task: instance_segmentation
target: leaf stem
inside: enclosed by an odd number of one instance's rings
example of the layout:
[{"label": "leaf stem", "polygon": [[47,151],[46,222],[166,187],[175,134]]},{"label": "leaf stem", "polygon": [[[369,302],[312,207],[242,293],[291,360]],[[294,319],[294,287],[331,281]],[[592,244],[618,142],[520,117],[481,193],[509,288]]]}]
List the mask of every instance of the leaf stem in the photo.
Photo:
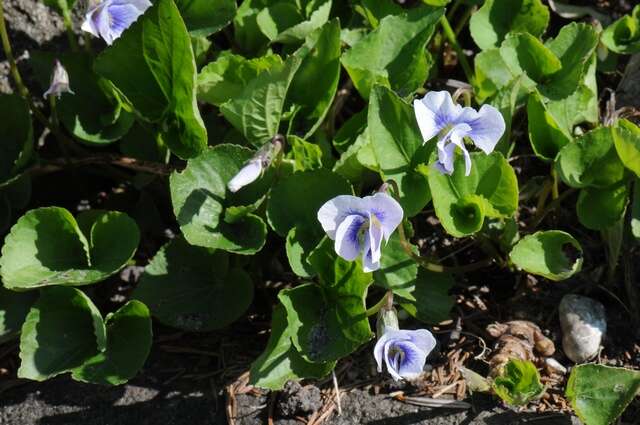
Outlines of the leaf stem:
[{"label": "leaf stem", "polygon": [[446,16],[443,15],[440,20],[441,25],[445,36],[457,54],[460,65],[461,65],[469,83],[473,85],[474,83],[474,74],[460,45],[457,40],[456,35],[449,22]]},{"label": "leaf stem", "polygon": [[79,48],[77,40],[75,34],[73,30],[73,24],[70,11],[69,11],[68,7],[65,7],[62,12],[63,20],[68,40],[72,51],[74,52],[78,52]]},{"label": "leaf stem", "polygon": [[546,216],[546,215],[561,204],[567,197],[576,192],[576,188],[570,188],[566,190],[544,208],[540,208],[529,225],[527,227],[529,231],[533,231],[542,221]]}]

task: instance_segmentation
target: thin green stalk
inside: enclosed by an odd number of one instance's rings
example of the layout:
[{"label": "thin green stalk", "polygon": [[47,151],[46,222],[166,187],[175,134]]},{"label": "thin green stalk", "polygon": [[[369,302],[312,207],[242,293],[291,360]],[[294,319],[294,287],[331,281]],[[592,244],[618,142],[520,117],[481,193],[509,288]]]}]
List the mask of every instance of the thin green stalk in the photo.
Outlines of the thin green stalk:
[{"label": "thin green stalk", "polygon": [[4,52],[10,66],[10,72],[15,83],[17,89],[19,93],[23,98],[28,99],[29,97],[29,92],[27,88],[24,84],[16,63],[12,50],[6,26],[4,15],[4,1],[0,0],[0,36]]},{"label": "thin green stalk", "polygon": [[76,36],[73,30],[73,24],[70,11],[66,7],[62,14],[63,16],[63,21],[65,28],[68,40],[72,51],[77,52],[79,51],[79,48]]},{"label": "thin green stalk", "polygon": [[[411,245],[406,237],[404,230],[404,220],[398,227],[398,232],[402,248],[416,263],[425,269],[433,272],[442,273],[447,273],[462,274],[481,269],[489,266],[493,264],[494,260],[490,258],[462,266],[453,267],[445,266],[432,262],[414,252]],[[391,185],[397,198],[399,191],[397,183],[391,179],[386,182]]]},{"label": "thin green stalk", "polygon": [[474,5],[475,6],[471,6],[467,7],[463,15],[457,22],[457,24],[454,30],[455,35],[458,36],[467,23],[470,18],[475,11],[476,11],[477,7]]},{"label": "thin green stalk", "polygon": [[383,296],[375,305],[370,308],[366,310],[366,317],[370,317],[378,313],[382,307],[389,304],[389,300],[391,299],[391,307],[392,305],[392,292],[388,290]]},{"label": "thin green stalk", "polygon": [[441,17],[440,22],[445,36],[456,52],[458,57],[459,62],[462,67],[465,74],[469,83],[472,84],[474,83],[474,74],[461,47],[458,42],[456,35],[449,22],[445,15]]}]

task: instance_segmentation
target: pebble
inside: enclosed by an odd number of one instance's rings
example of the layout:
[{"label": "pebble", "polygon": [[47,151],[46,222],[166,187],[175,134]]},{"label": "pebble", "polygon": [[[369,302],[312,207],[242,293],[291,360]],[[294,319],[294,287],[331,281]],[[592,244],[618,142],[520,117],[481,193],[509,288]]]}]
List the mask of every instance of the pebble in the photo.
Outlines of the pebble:
[{"label": "pebble", "polygon": [[606,318],[604,306],[599,302],[587,297],[573,294],[570,294],[563,297],[559,307],[559,314],[560,322],[563,334],[562,342],[563,350],[568,358],[577,363],[582,363],[593,359],[598,353],[603,336],[606,331]]}]

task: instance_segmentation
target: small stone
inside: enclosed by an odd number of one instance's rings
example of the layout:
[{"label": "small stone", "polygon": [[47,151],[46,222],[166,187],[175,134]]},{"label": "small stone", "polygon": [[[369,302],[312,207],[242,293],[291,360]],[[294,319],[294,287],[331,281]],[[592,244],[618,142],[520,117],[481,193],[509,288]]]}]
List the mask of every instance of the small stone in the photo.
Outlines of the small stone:
[{"label": "small stone", "polygon": [[599,302],[587,297],[573,294],[570,294],[563,297],[559,307],[559,314],[560,322],[563,334],[562,343],[563,349],[567,357],[576,363],[582,363],[593,359],[598,353],[603,336],[606,331],[606,318],[604,306]]}]

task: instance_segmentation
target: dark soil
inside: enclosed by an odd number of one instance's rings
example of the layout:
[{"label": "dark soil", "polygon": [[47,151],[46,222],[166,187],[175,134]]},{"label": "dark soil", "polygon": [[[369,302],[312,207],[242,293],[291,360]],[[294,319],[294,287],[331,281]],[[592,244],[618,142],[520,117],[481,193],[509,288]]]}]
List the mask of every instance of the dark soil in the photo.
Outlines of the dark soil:
[{"label": "dark soil", "polygon": [[[278,288],[265,284],[257,287],[255,302],[247,317],[223,331],[196,335],[181,333],[155,324],[152,353],[142,372],[126,386],[104,387],[78,383],[64,376],[40,383],[15,379],[18,362],[16,342],[0,345],[0,425],[143,425],[266,424],[271,416],[275,424],[283,425],[328,423],[333,424],[515,425],[519,424],[556,425],[580,424],[566,412],[562,395],[565,381],[542,374],[550,388],[548,398],[534,404],[525,412],[517,412],[500,406],[490,397],[475,395],[467,398],[459,369],[460,364],[486,374],[487,355],[479,339],[492,346],[483,328],[494,321],[526,319],[539,324],[560,349],[560,337],[556,309],[562,295],[569,292],[586,292],[606,304],[610,331],[605,341],[601,361],[607,364],[637,368],[640,362],[639,334],[629,335],[629,317],[608,289],[599,288],[586,279],[600,273],[597,264],[603,264],[604,254],[598,235],[586,233],[575,225],[571,210],[562,210],[550,218],[581,237],[586,253],[585,264],[591,265],[582,278],[560,283],[522,279],[512,273],[491,269],[459,279],[453,292],[456,298],[454,319],[434,328],[441,343],[440,351],[429,359],[433,369],[415,386],[396,383],[376,373],[371,353],[372,344],[339,363],[336,369],[340,390],[340,415],[331,379],[290,385],[278,394],[260,391],[247,385],[246,373],[268,339],[269,313]],[[61,51],[67,46],[61,18],[37,0],[3,0],[14,51],[29,85],[28,52],[34,49]],[[75,210],[80,199],[93,207],[122,204],[135,216],[138,194],[131,200],[128,193],[115,195],[110,180],[97,175],[78,181],[73,173],[57,173],[37,181],[34,187],[34,206],[57,204]],[[110,311],[125,299],[136,280],[136,274],[162,243],[172,218],[159,215],[157,222],[148,222],[149,209],[144,205],[146,235],[137,258],[139,266],[91,288],[101,310]],[[421,249],[431,252],[437,245],[439,258],[460,249],[454,240],[448,238],[427,211],[416,226],[420,234],[432,235],[422,240]],[[442,389],[444,399],[464,399],[472,407],[460,410],[415,406],[389,394],[400,391],[407,395],[431,397]],[[638,107],[640,66],[635,64],[623,81],[628,81],[620,90],[619,103]],[[598,6],[618,16],[629,9],[629,1],[597,1]],[[9,92],[8,65],[0,53],[0,92]],[[628,408],[624,421],[629,424],[640,424],[640,402]],[[165,195],[152,197],[158,211],[171,212]],[[474,246],[458,255],[459,260],[476,260],[479,250]],[[518,169],[544,168],[544,164],[531,165],[525,156]],[[458,318],[463,336],[453,338]],[[571,364],[559,353],[556,358],[565,365]],[[256,261],[261,261],[271,254],[265,251]],[[638,252],[626,254],[639,260]],[[381,296],[372,289],[371,299]],[[55,188],[68,187],[64,194]]]}]

